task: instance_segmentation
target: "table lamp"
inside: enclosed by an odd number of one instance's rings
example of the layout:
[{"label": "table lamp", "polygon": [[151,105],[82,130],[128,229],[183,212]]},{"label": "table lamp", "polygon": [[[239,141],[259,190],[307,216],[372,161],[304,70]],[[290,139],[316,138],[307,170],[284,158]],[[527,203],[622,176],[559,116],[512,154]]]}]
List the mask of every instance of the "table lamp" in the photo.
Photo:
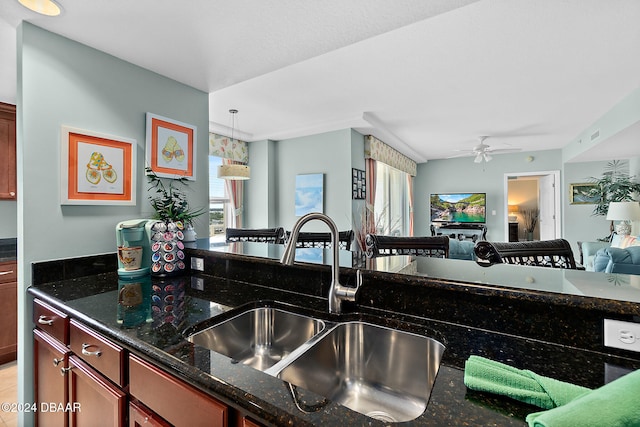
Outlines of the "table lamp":
[{"label": "table lamp", "polygon": [[625,202],[610,202],[607,215],[607,220],[620,221],[616,226],[616,233],[623,236],[629,235],[631,232],[631,225],[630,221],[640,220],[640,204],[635,201],[627,201]]},{"label": "table lamp", "polygon": [[519,206],[517,205],[508,205],[508,214],[509,212],[508,218],[509,222],[516,222],[517,220],[517,216],[516,214],[519,210]]}]

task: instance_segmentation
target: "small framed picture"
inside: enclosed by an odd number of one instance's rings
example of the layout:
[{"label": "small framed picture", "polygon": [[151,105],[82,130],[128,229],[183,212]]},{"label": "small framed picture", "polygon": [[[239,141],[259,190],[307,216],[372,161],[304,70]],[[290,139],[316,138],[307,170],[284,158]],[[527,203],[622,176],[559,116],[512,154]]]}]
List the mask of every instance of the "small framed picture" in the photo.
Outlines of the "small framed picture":
[{"label": "small framed picture", "polygon": [[352,199],[365,199],[366,195],[366,187],[365,172],[366,171],[352,168]]},{"label": "small framed picture", "polygon": [[136,143],[134,139],[113,136],[66,126],[62,126],[61,131],[61,204],[66,205],[136,205],[135,183],[136,155]]},{"label": "small framed picture", "polygon": [[197,130],[195,126],[150,113],[146,113],[146,163],[157,176],[168,178],[184,178],[195,181],[196,173],[196,150]]},{"label": "small framed picture", "polygon": [[570,185],[570,190],[569,194],[570,200],[570,204],[597,204],[601,198],[601,194],[593,195],[591,190],[598,190],[598,184],[588,183],[575,183]]}]

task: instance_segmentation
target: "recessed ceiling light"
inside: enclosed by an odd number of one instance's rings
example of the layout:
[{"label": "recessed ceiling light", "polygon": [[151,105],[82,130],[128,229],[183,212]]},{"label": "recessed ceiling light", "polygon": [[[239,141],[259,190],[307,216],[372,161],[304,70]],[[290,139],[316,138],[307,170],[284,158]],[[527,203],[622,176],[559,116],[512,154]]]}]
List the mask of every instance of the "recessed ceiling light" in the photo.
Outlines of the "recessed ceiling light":
[{"label": "recessed ceiling light", "polygon": [[18,0],[20,4],[35,12],[45,15],[50,16],[58,16],[61,12],[61,7],[52,0]]}]

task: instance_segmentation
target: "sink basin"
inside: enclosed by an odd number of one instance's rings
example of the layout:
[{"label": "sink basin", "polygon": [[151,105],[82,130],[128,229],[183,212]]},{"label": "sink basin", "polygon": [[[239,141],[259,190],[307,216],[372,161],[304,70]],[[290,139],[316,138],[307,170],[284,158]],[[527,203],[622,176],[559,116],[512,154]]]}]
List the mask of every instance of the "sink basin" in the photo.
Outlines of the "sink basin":
[{"label": "sink basin", "polygon": [[422,336],[361,322],[340,323],[330,330],[308,349],[278,373],[278,378],[323,396],[362,414],[387,422],[401,422],[413,420],[422,414],[426,408],[445,347],[438,341]]},{"label": "sink basin", "polygon": [[325,328],[324,322],[320,320],[278,309],[266,307],[252,309],[226,321],[191,335],[187,338],[190,342],[230,357],[234,360],[262,371],[266,370],[285,358],[293,351]]}]

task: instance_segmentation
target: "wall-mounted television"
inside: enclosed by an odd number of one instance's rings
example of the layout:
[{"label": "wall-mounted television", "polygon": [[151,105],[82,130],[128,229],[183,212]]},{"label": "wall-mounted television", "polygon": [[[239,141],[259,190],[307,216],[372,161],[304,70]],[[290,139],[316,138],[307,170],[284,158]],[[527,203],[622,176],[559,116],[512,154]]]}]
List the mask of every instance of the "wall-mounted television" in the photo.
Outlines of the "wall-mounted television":
[{"label": "wall-mounted television", "polygon": [[456,223],[486,223],[486,193],[438,193],[430,195],[430,216],[431,222]]}]

